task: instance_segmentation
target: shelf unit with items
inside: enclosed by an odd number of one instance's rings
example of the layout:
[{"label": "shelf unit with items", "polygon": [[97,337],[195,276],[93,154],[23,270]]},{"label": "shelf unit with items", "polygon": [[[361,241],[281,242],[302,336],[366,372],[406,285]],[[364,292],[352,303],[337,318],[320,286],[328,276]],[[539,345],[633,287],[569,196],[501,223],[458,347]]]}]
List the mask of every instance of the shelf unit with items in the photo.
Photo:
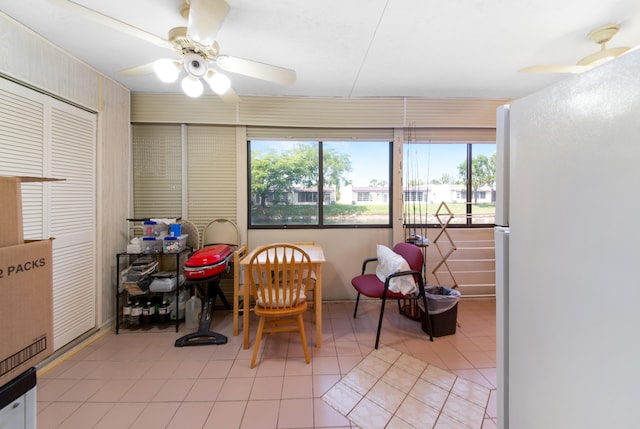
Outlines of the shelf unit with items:
[{"label": "shelf unit with items", "polygon": [[[180,320],[184,320],[184,311],[180,309],[181,297],[181,292],[186,299],[186,291],[184,287],[183,263],[191,249],[185,249],[176,253],[158,253],[152,254],[123,252],[116,255],[116,335],[122,326],[131,329],[174,324],[178,333]],[[170,298],[171,302],[163,302],[163,298]],[[130,305],[135,300],[136,306]],[[148,302],[152,307],[146,307]],[[154,283],[160,286],[153,287]]]}]

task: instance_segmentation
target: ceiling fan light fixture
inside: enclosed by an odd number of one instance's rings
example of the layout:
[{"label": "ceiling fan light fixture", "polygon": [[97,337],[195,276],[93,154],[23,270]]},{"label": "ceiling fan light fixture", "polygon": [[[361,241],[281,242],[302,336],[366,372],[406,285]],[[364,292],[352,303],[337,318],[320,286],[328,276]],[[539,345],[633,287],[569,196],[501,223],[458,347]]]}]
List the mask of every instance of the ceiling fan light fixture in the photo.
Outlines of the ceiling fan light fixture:
[{"label": "ceiling fan light fixture", "polygon": [[225,75],[221,73],[214,73],[213,75],[209,76],[206,80],[210,87],[216,94],[221,95],[225,93],[230,89],[231,85],[230,79]]},{"label": "ceiling fan light fixture", "polygon": [[199,78],[189,75],[182,79],[181,84],[182,88],[186,95],[190,97],[196,98],[202,95],[204,88],[202,83]]},{"label": "ceiling fan light fixture", "polygon": [[195,53],[191,53],[184,56],[184,68],[188,74],[197,78],[201,78],[205,77],[208,71],[208,66],[206,61],[203,57]]},{"label": "ceiling fan light fixture", "polygon": [[170,83],[174,82],[178,79],[180,71],[179,66],[175,61],[168,59],[160,59],[155,61],[153,67],[155,72],[157,76],[162,82],[166,83]]}]

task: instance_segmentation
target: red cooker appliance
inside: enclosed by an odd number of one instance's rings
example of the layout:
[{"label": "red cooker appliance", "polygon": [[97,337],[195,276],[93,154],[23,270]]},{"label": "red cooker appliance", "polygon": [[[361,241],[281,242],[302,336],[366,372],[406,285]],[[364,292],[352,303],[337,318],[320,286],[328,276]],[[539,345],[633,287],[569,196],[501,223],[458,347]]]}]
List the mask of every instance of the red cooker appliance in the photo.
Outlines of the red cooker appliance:
[{"label": "red cooker appliance", "polygon": [[190,280],[202,280],[211,278],[220,274],[227,269],[229,259],[232,254],[232,250],[231,246],[219,244],[206,247],[198,250],[191,255],[185,263],[184,268],[185,277]]},{"label": "red cooker appliance", "polygon": [[[197,331],[185,335],[175,341],[175,347],[212,344],[218,345],[227,343],[227,336],[209,330],[211,324],[216,297],[219,296],[226,308],[230,308],[229,304],[221,290],[219,285],[222,275],[229,267],[229,260],[233,253],[232,248],[227,245],[217,244],[200,249],[193,253],[184,264],[185,284],[194,286],[199,290],[201,295],[205,295],[203,307],[199,326]],[[202,288],[203,283],[207,285],[206,292]]]}]

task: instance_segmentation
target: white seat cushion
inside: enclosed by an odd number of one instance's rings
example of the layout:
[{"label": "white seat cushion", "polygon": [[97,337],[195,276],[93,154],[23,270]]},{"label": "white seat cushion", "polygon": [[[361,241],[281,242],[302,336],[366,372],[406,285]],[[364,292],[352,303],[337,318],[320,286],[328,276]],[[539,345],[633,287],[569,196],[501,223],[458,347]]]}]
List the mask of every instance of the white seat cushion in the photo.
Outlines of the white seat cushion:
[{"label": "white seat cushion", "polygon": [[[391,249],[385,246],[377,244],[377,255],[378,259],[376,269],[376,275],[380,281],[384,282],[389,275],[401,271],[407,271],[411,269],[407,261],[400,255],[396,253]],[[411,294],[415,292],[417,288],[413,275],[406,275],[392,278],[389,283],[389,290],[397,293],[399,292],[405,295]]]},{"label": "white seat cushion", "polygon": [[[277,307],[286,307],[290,306],[291,296],[290,291],[279,288],[278,293],[278,302]],[[276,300],[276,292],[274,289],[271,293],[271,297],[266,302],[263,298],[262,293],[258,290],[258,298],[256,304],[263,307],[269,307],[271,302]],[[305,290],[305,286],[303,285],[297,301],[292,304],[295,305],[303,303],[306,299]]]}]

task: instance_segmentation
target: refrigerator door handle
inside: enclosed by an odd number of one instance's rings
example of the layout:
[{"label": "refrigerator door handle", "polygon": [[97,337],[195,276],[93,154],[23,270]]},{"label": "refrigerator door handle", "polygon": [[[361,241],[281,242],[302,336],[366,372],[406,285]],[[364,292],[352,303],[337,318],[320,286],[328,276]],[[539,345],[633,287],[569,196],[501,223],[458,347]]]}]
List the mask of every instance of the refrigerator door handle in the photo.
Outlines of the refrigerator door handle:
[{"label": "refrigerator door handle", "polygon": [[509,427],[508,399],[509,391],[508,387],[509,369],[509,251],[509,244],[510,230],[506,227],[495,227],[495,264],[496,286],[496,356],[497,388],[497,414],[498,428],[505,429]]}]

